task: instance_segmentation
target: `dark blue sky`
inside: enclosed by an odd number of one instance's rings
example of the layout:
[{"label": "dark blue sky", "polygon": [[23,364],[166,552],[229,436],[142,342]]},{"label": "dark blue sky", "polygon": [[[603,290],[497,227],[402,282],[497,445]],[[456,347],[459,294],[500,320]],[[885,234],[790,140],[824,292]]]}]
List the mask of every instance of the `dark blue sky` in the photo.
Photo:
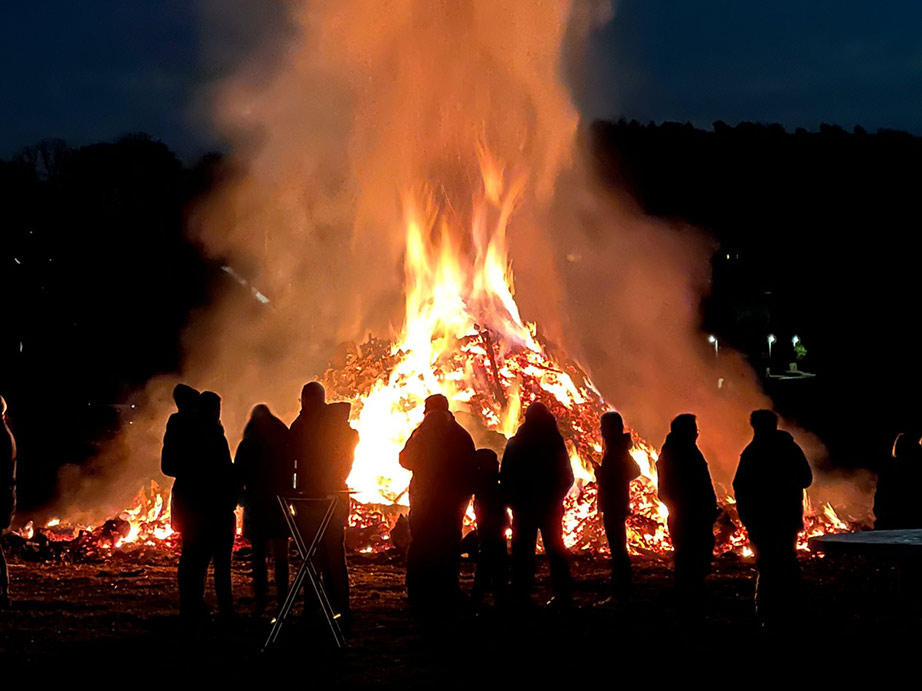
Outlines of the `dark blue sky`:
[{"label": "dark blue sky", "polygon": [[[614,21],[597,33],[590,46],[584,83],[576,89],[577,102],[587,116],[688,121],[707,127],[713,120],[777,122],[814,129],[822,122],[875,129],[885,127],[922,132],[922,3],[844,0],[777,0],[761,3],[732,0],[620,0]],[[163,140],[187,158],[220,144],[206,119],[207,88],[216,78],[227,74],[258,45],[283,41],[284,29],[277,0],[48,0],[0,3],[0,158],[44,137],[61,136],[74,145],[109,139],[130,131],[145,131]]]}]

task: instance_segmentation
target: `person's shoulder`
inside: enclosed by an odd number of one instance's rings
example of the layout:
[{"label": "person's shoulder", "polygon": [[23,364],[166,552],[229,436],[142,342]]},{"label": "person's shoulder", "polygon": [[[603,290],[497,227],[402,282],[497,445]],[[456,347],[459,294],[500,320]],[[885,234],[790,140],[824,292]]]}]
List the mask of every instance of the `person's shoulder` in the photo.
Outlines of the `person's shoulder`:
[{"label": "person's shoulder", "polygon": [[801,455],[803,455],[803,451],[799,444],[796,441],[791,433],[783,430],[778,430],[776,434],[776,444],[790,453]]}]

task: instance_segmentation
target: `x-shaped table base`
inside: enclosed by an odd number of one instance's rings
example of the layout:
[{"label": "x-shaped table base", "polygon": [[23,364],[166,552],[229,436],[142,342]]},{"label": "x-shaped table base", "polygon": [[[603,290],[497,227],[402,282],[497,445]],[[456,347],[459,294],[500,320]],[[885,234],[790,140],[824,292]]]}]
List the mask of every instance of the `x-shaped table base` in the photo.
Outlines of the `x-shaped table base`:
[{"label": "x-shaped table base", "polygon": [[[279,495],[277,498],[292,537],[303,560],[302,564],[287,595],[286,599],[273,624],[263,649],[265,651],[276,641],[283,624],[289,615],[297,595],[306,578],[309,579],[335,642],[338,648],[345,647],[346,642],[338,621],[339,615],[335,613],[322,583],[319,571],[313,561],[319,545],[332,519],[339,499],[335,494],[319,498],[285,497]],[[295,517],[299,508],[308,509],[311,505],[318,506],[325,511],[309,545],[305,541]]]}]

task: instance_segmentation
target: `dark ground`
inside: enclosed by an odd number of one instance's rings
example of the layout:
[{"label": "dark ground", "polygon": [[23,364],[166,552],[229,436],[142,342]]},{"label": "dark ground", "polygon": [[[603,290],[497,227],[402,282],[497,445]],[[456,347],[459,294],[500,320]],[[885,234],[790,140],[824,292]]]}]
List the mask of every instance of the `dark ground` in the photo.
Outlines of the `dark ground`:
[{"label": "dark ground", "polygon": [[[894,658],[914,662],[922,628],[900,594],[896,566],[850,558],[805,558],[807,601],[798,633],[785,642],[767,638],[757,629],[752,612],[753,571],[751,562],[727,556],[717,560],[705,621],[694,627],[681,626],[674,607],[668,559],[635,558],[635,599],[629,611],[620,612],[591,606],[605,596],[607,565],[602,557],[576,558],[578,609],[560,616],[541,608],[526,616],[514,617],[494,614],[441,626],[420,623],[405,607],[402,565],[391,563],[382,555],[357,555],[350,564],[355,620],[346,651],[333,651],[319,622],[305,623],[298,603],[293,624],[286,626],[274,651],[259,653],[270,623],[250,614],[248,564],[241,554],[235,561],[234,578],[240,618],[230,626],[214,625],[195,643],[181,636],[176,615],[175,556],[149,554],[115,557],[96,565],[10,563],[15,609],[0,614],[0,670],[22,670],[28,678],[52,680],[60,670],[115,679],[141,671],[172,678],[178,669],[192,666],[201,674],[241,678],[256,674],[299,681],[311,666],[319,671],[319,686],[342,688],[476,688],[478,670],[527,670],[530,687],[547,688],[554,679],[569,680],[568,686],[611,686],[613,670],[621,670],[631,678],[660,680],[680,674],[719,679],[732,674],[797,672],[799,678],[820,671],[866,672],[895,641],[911,656]],[[537,601],[548,597],[546,568],[542,563]],[[464,583],[469,587],[473,564],[464,564]]]}]

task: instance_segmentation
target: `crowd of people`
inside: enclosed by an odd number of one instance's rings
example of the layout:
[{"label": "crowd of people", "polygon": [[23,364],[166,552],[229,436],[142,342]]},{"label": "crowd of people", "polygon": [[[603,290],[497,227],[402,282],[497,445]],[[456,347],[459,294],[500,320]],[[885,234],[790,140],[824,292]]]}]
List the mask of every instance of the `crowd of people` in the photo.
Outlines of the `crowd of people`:
[{"label": "crowd of people", "polygon": [[[205,620],[205,578],[212,563],[220,618],[234,616],[231,562],[236,529],[235,508],[242,504],[244,534],[252,546],[252,585],[256,612],[265,612],[269,591],[267,560],[273,558],[277,607],[285,601],[289,586],[289,529],[278,496],[338,497],[333,518],[318,547],[315,560],[333,609],[347,623],[351,612],[344,540],[349,511],[347,480],[359,438],[349,423],[350,403],[327,403],[322,385],[313,381],[302,388],[300,413],[289,427],[264,404],[254,406],[233,459],[221,420],[221,398],[179,383],[173,393],[176,409],[169,419],[163,441],[161,470],[173,478],[171,520],[183,539],[178,571],[181,618],[191,623]],[[481,608],[489,595],[496,607],[530,607],[536,571],[537,538],[540,532],[550,571],[553,609],[568,608],[574,599],[570,557],[564,542],[564,501],[575,481],[567,449],[553,414],[541,401],[529,404],[518,432],[507,441],[500,460],[495,450],[477,448],[470,434],[455,420],[444,394],[426,398],[423,419],[400,452],[399,464],[411,472],[406,585],[410,606],[430,616]],[[733,485],[739,518],[747,531],[757,565],[756,612],[764,626],[788,624],[799,605],[802,577],[796,554],[797,535],[803,528],[803,491],[813,482],[810,464],[790,433],[778,429],[778,417],[770,410],[757,410],[749,416],[754,437],[742,452]],[[698,431],[695,415],[681,414],[673,420],[657,461],[658,495],[668,510],[668,529],[674,549],[674,575],[679,604],[688,613],[700,606],[703,587],[712,563],[715,521],[720,513],[706,460],[697,445]],[[596,467],[599,510],[611,552],[611,601],[624,602],[630,598],[632,578],[626,524],[630,511],[630,484],[641,472],[631,455],[633,440],[618,412],[607,412],[599,420],[604,453]],[[905,433],[896,438],[891,459],[880,471],[874,508],[877,529],[922,528],[908,498],[922,479],[922,433]],[[9,529],[15,509],[16,445],[6,419],[6,403],[0,397],[0,529]],[[464,515],[473,501],[480,553],[470,594],[462,593],[459,577]],[[0,608],[9,605],[7,565],[0,549]],[[511,552],[506,546],[511,528]]]},{"label": "crowd of people", "polygon": [[[264,403],[253,407],[233,460],[220,418],[220,397],[212,391],[199,392],[181,383],[173,389],[177,411],[168,420],[162,448],[161,471],[174,479],[171,502],[172,524],[183,538],[178,571],[181,617],[192,624],[201,622],[206,612],[204,597],[208,564],[212,563],[220,618],[231,618],[234,614],[231,578],[231,562],[236,529],[235,508],[242,504],[244,536],[251,542],[254,607],[259,612],[265,611],[268,593],[268,557],[273,558],[277,601],[280,608],[289,591],[289,528],[277,497],[298,494],[317,497],[344,492],[359,435],[348,425],[349,403],[326,403],[324,388],[314,381],[302,389],[300,413],[289,429]],[[341,501],[317,551],[318,568],[335,611],[348,621],[350,615],[348,576],[345,563],[344,532],[348,514],[348,501]]]},{"label": "crowd of people", "polygon": [[[531,605],[539,532],[549,566],[553,596],[548,605],[561,610],[572,605],[573,589],[570,556],[564,542],[564,501],[575,481],[569,457],[555,417],[542,402],[533,402],[525,411],[523,423],[506,444],[501,461],[493,449],[477,448],[470,434],[455,419],[443,394],[426,398],[423,419],[400,452],[399,463],[410,472],[409,544],[406,561],[406,594],[411,607],[427,615],[444,615],[482,606],[489,595],[497,606],[520,608]],[[279,608],[288,591],[288,526],[277,499],[278,495],[325,496],[344,492],[359,436],[349,425],[349,403],[326,403],[323,386],[313,381],[302,389],[300,413],[289,428],[263,404],[254,407],[233,461],[220,422],[220,398],[179,384],[174,393],[177,409],[168,422],[163,446],[162,471],[174,478],[172,520],[184,539],[179,568],[180,609],[184,617],[198,620],[204,611],[204,582],[209,560],[214,562],[215,587],[221,616],[231,616],[230,559],[234,536],[234,510],[239,499],[244,508],[244,534],[252,544],[254,601],[257,611],[265,610],[268,588],[267,559],[273,557]],[[762,410],[752,413],[753,440],[743,451],[734,483],[740,518],[749,532],[758,567],[757,610],[762,621],[785,617],[796,600],[801,576],[795,552],[797,533],[803,527],[802,492],[813,481],[809,463],[789,433],[778,430],[774,412]],[[697,446],[698,430],[695,415],[683,414],[674,419],[658,460],[659,496],[669,510],[668,526],[674,549],[675,582],[680,604],[691,610],[699,603],[714,549],[714,524],[720,512],[706,460]],[[619,413],[609,411],[599,421],[604,450],[596,471],[599,507],[611,552],[611,598],[616,603],[630,598],[632,577],[625,522],[630,514],[630,484],[641,472],[631,455],[633,441]],[[334,610],[348,622],[350,612],[344,538],[350,502],[341,499],[317,552],[317,565]],[[473,500],[480,550],[471,593],[462,593],[459,576],[464,515]],[[511,529],[511,552],[507,548],[507,531]]]}]

